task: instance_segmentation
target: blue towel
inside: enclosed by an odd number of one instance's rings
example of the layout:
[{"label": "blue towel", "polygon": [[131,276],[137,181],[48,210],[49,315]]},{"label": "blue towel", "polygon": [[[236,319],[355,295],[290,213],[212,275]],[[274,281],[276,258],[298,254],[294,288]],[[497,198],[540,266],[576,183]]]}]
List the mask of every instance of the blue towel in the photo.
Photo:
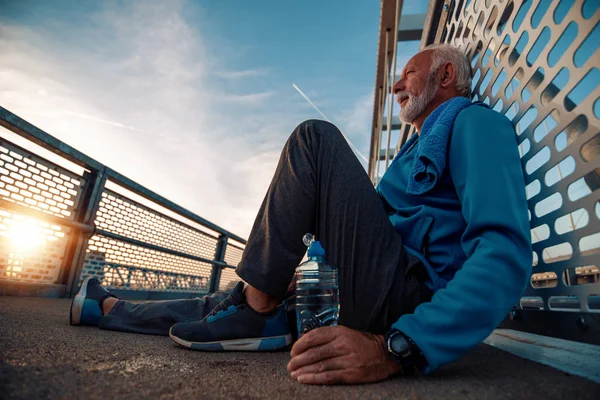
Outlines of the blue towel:
[{"label": "blue towel", "polygon": [[[420,134],[412,136],[402,149],[407,151],[412,145],[418,139],[415,159],[407,188],[407,192],[412,194],[419,195],[426,193],[434,187],[444,171],[446,165],[449,142],[455,118],[464,109],[473,104],[467,97],[455,97],[439,105],[426,119],[423,124]],[[398,156],[404,153],[402,150]]]}]

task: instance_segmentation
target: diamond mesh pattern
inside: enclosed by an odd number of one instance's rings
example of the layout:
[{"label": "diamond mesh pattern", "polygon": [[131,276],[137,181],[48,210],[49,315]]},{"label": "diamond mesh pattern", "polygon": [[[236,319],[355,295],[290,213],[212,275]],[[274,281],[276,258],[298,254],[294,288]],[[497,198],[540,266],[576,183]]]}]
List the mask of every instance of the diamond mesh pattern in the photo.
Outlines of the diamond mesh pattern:
[{"label": "diamond mesh pattern", "polygon": [[533,302],[540,308],[567,311],[600,311],[589,308],[588,299],[600,292],[598,268],[600,264],[600,111],[599,91],[600,73],[598,69],[600,33],[598,4],[593,2],[523,0],[485,1],[453,2],[448,12],[449,17],[438,41],[457,45],[468,54],[472,62],[474,99],[485,102],[509,118],[516,130],[526,181],[534,253],[532,284],[526,291],[523,301]]}]

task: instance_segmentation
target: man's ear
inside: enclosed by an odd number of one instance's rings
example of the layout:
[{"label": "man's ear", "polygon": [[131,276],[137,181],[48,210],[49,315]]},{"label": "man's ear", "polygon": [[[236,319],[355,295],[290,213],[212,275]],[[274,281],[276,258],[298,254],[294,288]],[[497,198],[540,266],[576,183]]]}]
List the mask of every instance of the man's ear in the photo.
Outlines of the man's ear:
[{"label": "man's ear", "polygon": [[441,86],[445,88],[446,87],[448,87],[456,81],[456,75],[454,65],[451,63],[447,63],[445,64],[444,64],[441,70]]}]

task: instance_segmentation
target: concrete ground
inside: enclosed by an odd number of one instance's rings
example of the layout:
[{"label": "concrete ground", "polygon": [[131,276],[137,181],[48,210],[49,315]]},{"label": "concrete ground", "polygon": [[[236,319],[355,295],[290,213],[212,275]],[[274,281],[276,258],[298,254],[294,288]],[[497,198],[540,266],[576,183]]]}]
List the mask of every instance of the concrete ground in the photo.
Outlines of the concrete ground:
[{"label": "concrete ground", "polygon": [[69,300],[16,297],[0,297],[0,399],[119,399],[173,398],[242,399],[338,399],[377,399],[381,398],[414,399],[600,399],[600,385],[518,357],[486,345],[481,345],[461,360],[441,368],[431,376],[401,377],[375,384],[352,386],[304,386],[292,380],[284,369],[289,358],[288,352],[266,353],[203,353],[186,350],[177,346],[167,337],[148,336],[106,331],[91,327],[70,327],[68,321]]}]

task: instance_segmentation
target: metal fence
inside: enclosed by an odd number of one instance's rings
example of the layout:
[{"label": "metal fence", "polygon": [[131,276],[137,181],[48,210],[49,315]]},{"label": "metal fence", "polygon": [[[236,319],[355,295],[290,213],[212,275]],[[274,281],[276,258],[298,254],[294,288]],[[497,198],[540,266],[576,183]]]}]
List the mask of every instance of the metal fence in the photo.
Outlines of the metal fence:
[{"label": "metal fence", "polygon": [[79,152],[23,120],[0,106],[0,125],[25,139],[27,146],[19,146],[0,135],[0,285],[23,283],[43,285],[63,285],[68,296],[85,276],[96,276],[107,286],[123,296],[133,298],[168,298],[196,296],[222,289],[230,289],[238,279],[233,270],[240,260],[245,244],[245,240],[188,211]]},{"label": "metal fence", "polygon": [[[504,326],[600,343],[600,121],[600,49],[600,2],[569,0],[514,0],[492,1],[445,0],[431,2],[422,35],[420,47],[435,43],[451,43],[465,52],[471,61],[473,72],[472,99],[484,102],[510,119],[516,131],[525,176],[534,254],[531,283]],[[396,46],[387,49],[385,75],[379,78],[376,96],[371,157],[369,172],[375,183],[384,172],[389,161],[389,145],[382,149],[392,130],[400,131],[396,151],[414,131],[391,115],[393,111],[393,97],[389,92],[394,80],[394,69],[389,66],[396,57]],[[400,22],[411,15],[403,15],[396,22],[396,31]]]}]

